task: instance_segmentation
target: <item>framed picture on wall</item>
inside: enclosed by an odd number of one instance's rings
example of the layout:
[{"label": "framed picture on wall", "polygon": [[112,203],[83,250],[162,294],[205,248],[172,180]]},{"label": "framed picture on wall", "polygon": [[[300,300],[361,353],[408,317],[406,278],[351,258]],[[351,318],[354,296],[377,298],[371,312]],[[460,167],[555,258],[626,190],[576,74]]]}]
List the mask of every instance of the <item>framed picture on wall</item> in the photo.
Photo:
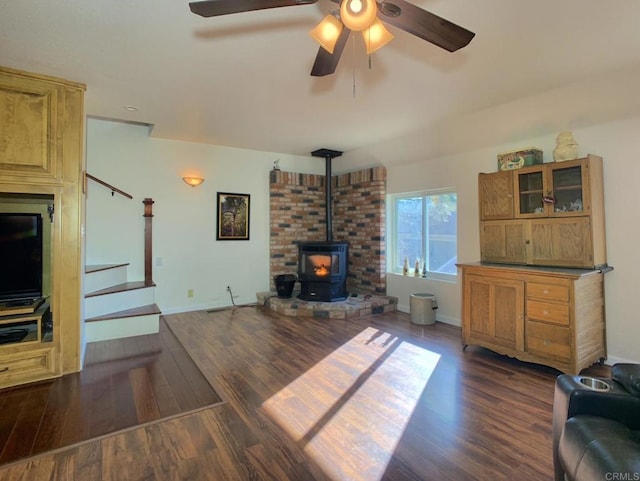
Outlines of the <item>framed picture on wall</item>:
[{"label": "framed picture on wall", "polygon": [[250,212],[250,194],[245,194],[217,192],[217,240],[249,240]]}]

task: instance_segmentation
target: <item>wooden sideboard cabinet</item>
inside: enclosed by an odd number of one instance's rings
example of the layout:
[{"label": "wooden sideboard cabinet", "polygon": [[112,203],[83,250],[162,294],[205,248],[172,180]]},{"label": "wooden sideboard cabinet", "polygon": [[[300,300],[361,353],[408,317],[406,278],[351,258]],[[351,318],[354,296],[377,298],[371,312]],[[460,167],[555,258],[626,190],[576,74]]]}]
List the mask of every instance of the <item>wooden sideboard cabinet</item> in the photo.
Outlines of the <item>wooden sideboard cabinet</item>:
[{"label": "wooden sideboard cabinet", "polygon": [[[0,387],[41,380],[80,370],[81,334],[82,225],[84,213],[83,184],[84,154],[84,85],[67,80],[0,67],[0,212],[39,212],[43,209],[43,222],[47,224],[47,234],[43,251],[48,269],[43,274],[43,296],[47,301],[47,314],[51,323],[50,337],[32,341],[8,342],[0,344]],[[0,317],[0,327],[15,322],[5,312]]]},{"label": "wooden sideboard cabinet", "polygon": [[541,164],[511,171],[479,175],[480,239],[481,261],[490,262],[585,268],[594,268],[606,265],[606,256],[602,158],[593,154],[586,157],[570,161]]},{"label": "wooden sideboard cabinet", "polygon": [[519,360],[547,365],[566,373],[577,374],[583,369],[606,358],[604,299],[604,273],[600,270],[590,270],[548,267],[538,267],[478,263],[458,264],[462,274],[462,346],[478,345]]}]

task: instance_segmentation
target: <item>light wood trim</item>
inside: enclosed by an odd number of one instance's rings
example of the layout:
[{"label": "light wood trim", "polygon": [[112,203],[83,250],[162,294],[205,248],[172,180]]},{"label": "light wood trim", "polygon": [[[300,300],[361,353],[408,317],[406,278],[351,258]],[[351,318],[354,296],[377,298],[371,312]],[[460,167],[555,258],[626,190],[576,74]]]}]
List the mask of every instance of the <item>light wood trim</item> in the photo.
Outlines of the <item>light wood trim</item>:
[{"label": "light wood trim", "polygon": [[606,248],[606,228],[604,200],[603,158],[589,153],[588,157],[589,161],[590,197],[591,225],[592,244],[594,264],[596,266],[606,265],[607,261]]}]

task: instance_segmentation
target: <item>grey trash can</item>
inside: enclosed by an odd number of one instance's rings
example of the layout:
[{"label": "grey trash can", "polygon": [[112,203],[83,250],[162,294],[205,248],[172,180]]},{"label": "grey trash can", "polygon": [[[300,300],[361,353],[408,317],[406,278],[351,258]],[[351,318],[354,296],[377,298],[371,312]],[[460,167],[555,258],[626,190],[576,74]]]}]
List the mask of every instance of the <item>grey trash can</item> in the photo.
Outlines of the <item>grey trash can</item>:
[{"label": "grey trash can", "polygon": [[410,296],[410,317],[412,323],[424,325],[430,325],[435,323],[436,310],[438,309],[437,300],[435,295],[428,293],[417,293]]}]

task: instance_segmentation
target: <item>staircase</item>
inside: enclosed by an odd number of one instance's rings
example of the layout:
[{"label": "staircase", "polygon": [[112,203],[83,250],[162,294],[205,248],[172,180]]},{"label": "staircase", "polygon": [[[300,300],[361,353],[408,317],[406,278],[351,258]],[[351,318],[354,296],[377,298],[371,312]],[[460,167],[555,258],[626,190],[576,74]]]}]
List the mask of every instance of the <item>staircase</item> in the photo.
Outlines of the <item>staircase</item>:
[{"label": "staircase", "polygon": [[[84,339],[86,343],[158,333],[161,311],[155,303],[155,283],[152,279],[152,208],[154,201],[150,198],[143,198],[145,226],[144,235],[144,281],[128,281],[127,267],[129,263],[92,265],[85,266],[84,283]],[[94,181],[111,190],[112,196],[116,193],[132,200],[133,196],[102,180],[85,172],[85,178]]]},{"label": "staircase", "polygon": [[159,319],[161,312],[155,302],[155,283],[151,281],[142,281],[128,282],[127,277],[127,269],[128,263],[118,264],[94,265],[85,267],[84,285],[85,289],[84,301],[85,323],[85,342],[93,342],[155,333],[159,333]]}]

